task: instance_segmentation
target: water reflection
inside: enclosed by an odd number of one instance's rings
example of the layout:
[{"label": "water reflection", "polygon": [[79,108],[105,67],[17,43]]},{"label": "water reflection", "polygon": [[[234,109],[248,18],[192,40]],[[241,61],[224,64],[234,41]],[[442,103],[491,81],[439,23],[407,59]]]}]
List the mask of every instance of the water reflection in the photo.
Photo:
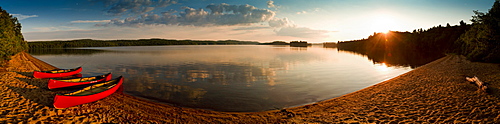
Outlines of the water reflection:
[{"label": "water reflection", "polygon": [[88,55],[100,53],[106,52],[106,50],[102,50],[88,49],[29,49],[28,53],[29,52],[32,55]]},{"label": "water reflection", "polygon": [[392,52],[391,54],[385,53],[379,53],[375,52],[367,53],[361,53],[361,52],[338,48],[339,52],[343,52],[362,56],[366,56],[368,59],[372,60],[374,64],[377,64],[382,63],[390,67],[394,66],[395,67],[402,67],[400,66],[415,68],[423,65],[440,58],[444,56],[445,55],[437,54],[433,54],[417,53],[405,51]]},{"label": "water reflection", "polygon": [[[123,65],[115,67],[111,72],[117,72],[127,77],[127,82],[134,82],[124,84],[125,92],[134,95],[172,104],[176,104],[189,107],[194,107],[219,110],[220,111],[255,111],[273,109],[268,106],[280,106],[279,101],[275,101],[269,98],[278,97],[287,97],[283,96],[288,94],[274,94],[270,91],[268,86],[274,86],[284,82],[275,81],[276,72],[284,70],[284,64],[270,64],[269,68],[260,68],[262,67],[241,63],[193,63],[191,64],[152,66],[145,66]],[[224,103],[218,103],[213,100],[224,101]],[[246,93],[239,93],[239,91],[246,91]],[[241,104],[242,100],[247,102]],[[252,92],[251,94],[246,94]]]},{"label": "water reflection", "polygon": [[377,63],[376,65],[375,63],[375,68],[381,72],[386,72],[390,70],[390,68],[384,63]]},{"label": "water reflection", "polygon": [[91,56],[74,55],[61,57],[57,55],[36,55],[36,57],[62,68],[75,66],[74,62],[89,62],[84,67],[83,75],[93,75],[111,72],[115,75],[121,75],[125,76],[124,91],[129,94],[157,101],[188,107],[200,108],[221,111],[260,111],[306,104],[339,96],[371,85],[411,70],[407,68],[395,68],[386,66],[382,64],[374,64],[365,57],[339,52],[335,49],[330,49],[311,47],[280,47],[258,46],[142,46],[140,47],[125,47],[91,48],[97,50],[104,50],[109,52],[96,53]]}]

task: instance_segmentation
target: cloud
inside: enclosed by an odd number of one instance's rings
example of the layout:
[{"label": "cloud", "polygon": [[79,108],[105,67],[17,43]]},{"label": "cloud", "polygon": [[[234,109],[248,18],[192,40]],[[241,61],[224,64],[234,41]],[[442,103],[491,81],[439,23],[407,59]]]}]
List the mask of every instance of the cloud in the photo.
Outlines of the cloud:
[{"label": "cloud", "polygon": [[267,7],[270,8],[275,8],[277,6],[274,5],[274,1],[270,1],[272,0],[268,1],[267,2]]},{"label": "cloud", "polygon": [[126,18],[122,20],[120,19],[112,19],[109,23],[105,24],[99,24],[95,26],[127,26],[138,27],[146,25],[182,25],[205,26],[212,26],[245,25],[250,25],[250,24],[266,22],[274,18],[276,12],[266,9],[260,9],[250,5],[231,5],[223,3],[218,5],[212,4],[205,6],[209,11],[202,9],[196,9],[188,7],[182,7],[183,11],[178,12],[174,10],[170,10],[159,14],[143,14],[139,16],[131,17]]},{"label": "cloud", "polygon": [[321,11],[321,9],[319,8],[313,8],[315,9],[310,9],[297,12],[295,13],[299,15],[300,14],[305,14],[317,12]]},{"label": "cloud", "polygon": [[213,27],[205,26],[198,27],[194,26],[164,25],[144,25],[141,27],[117,27],[117,26],[102,28],[86,29],[82,29],[67,27],[47,27],[47,29],[35,32],[23,32],[24,38],[29,41],[63,40],[82,39],[100,39],[105,40],[128,39],[142,39],[155,38],[172,39],[211,40],[226,40],[228,39],[237,40],[268,42],[278,40],[290,41],[297,40],[306,40],[310,42],[319,42],[324,41],[331,35],[328,35],[329,31],[318,30],[302,27],[284,27],[277,30],[272,27],[265,25],[237,26],[217,26]]},{"label": "cloud", "polygon": [[[126,39],[143,39],[154,38],[173,39],[212,40],[223,40],[230,39],[235,40],[256,41],[260,41],[264,42],[276,40],[293,40],[297,38],[285,36],[276,36],[271,27],[265,28],[262,26],[262,28],[256,28],[252,26],[230,26],[208,27],[180,26],[174,25],[145,25],[139,28],[133,27],[116,27],[98,28],[87,30],[78,29],[76,30],[55,30],[49,31],[27,32],[23,32],[25,39],[29,41],[54,40],[88,39],[86,38],[107,40]],[[252,34],[247,32],[252,31]]]},{"label": "cloud", "polygon": [[29,18],[38,17],[38,15],[29,15],[15,14],[10,14],[13,16],[17,18],[19,19],[17,20],[23,20]]},{"label": "cloud", "polygon": [[278,30],[275,30],[275,33],[280,36],[291,36],[301,38],[323,38],[330,37],[326,34],[331,33],[331,31],[323,30],[317,30],[304,27],[284,27]]},{"label": "cloud", "polygon": [[238,30],[251,31],[265,29],[271,29],[271,27],[265,26],[248,26],[246,27],[240,27],[232,29],[233,30],[237,31]]},{"label": "cloud", "polygon": [[112,21],[110,20],[78,20],[74,21],[71,21],[71,23],[104,23]]},{"label": "cloud", "polygon": [[275,27],[293,27],[296,25],[291,21],[287,19],[289,18],[278,19],[280,18],[274,18],[270,20],[269,20],[268,24],[270,25],[268,26]]},{"label": "cloud", "polygon": [[302,12],[298,12],[295,14],[306,14],[308,12],[304,11],[300,11]]},{"label": "cloud", "polygon": [[52,27],[34,27],[33,29],[40,31],[46,32],[49,31],[58,31],[73,30],[77,30],[80,28],[68,26],[54,26]]},{"label": "cloud", "polygon": [[[98,27],[106,27],[118,29],[134,27],[129,30],[131,32],[141,29],[148,29],[144,27],[167,27],[170,29],[179,29],[165,31],[166,29],[159,31],[160,36],[166,35],[165,32],[176,32],[176,35],[168,35],[174,38],[180,38],[177,36],[195,36],[202,39],[207,38],[209,39],[218,36],[226,38],[229,37],[236,37],[241,39],[242,37],[251,38],[255,40],[263,39],[268,40],[296,40],[300,39],[304,40],[319,41],[323,38],[328,38],[330,31],[322,30],[317,30],[305,27],[299,27],[292,21],[287,18],[275,18],[276,12],[268,9],[258,8],[249,4],[241,5],[232,5],[224,3],[220,4],[210,4],[203,8],[193,8],[185,6],[177,10],[173,9],[159,13],[158,11],[152,12],[147,11],[158,10],[158,6],[151,4],[160,1],[138,0],[125,2],[117,5],[118,1],[128,1],[126,0],[105,0],[115,4],[106,4],[111,6],[107,12],[116,14],[135,13],[135,15],[128,14],[129,17],[121,18],[117,18],[101,23],[94,25]],[[149,31],[138,31],[140,32],[151,32],[142,35],[137,35],[137,32],[133,34],[126,34],[130,36],[136,35],[140,37],[148,36],[155,33]],[[91,23],[98,22],[99,20],[80,20],[73,23]],[[267,1],[268,8],[277,8],[273,1]],[[167,3],[162,6],[168,6]],[[260,38],[264,36],[269,38]],[[156,28],[154,30],[161,30]],[[306,13],[305,11],[300,13]],[[190,29],[191,31],[185,30]]]},{"label": "cloud", "polygon": [[148,0],[91,0],[97,2],[102,2],[107,6],[106,11],[108,14],[115,15],[121,15],[129,13],[136,14],[143,14],[154,10],[157,8],[161,8],[174,4],[178,3],[177,2],[176,0],[160,0],[156,1]]}]

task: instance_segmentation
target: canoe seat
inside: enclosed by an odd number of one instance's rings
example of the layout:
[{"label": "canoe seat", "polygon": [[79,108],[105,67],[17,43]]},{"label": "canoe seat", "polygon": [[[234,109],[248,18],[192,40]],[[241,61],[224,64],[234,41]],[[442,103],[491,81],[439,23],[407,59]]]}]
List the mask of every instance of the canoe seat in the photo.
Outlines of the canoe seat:
[{"label": "canoe seat", "polygon": [[[113,87],[116,85],[115,81],[110,81],[102,83],[101,83],[86,87],[80,90],[73,92],[65,94],[63,95],[67,95],[80,96],[89,95],[101,92]],[[110,86],[105,86],[108,85]]]}]

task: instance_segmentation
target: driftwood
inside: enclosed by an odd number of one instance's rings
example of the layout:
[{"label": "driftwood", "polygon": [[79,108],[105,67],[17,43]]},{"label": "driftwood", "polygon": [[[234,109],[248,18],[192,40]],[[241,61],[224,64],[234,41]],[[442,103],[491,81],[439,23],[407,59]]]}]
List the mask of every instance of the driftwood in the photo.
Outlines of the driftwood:
[{"label": "driftwood", "polygon": [[481,81],[475,76],[471,78],[467,77],[466,78],[467,81],[474,83],[476,83],[476,84],[480,90],[483,90],[481,91],[486,92],[487,88],[487,87],[486,83],[485,83]]}]

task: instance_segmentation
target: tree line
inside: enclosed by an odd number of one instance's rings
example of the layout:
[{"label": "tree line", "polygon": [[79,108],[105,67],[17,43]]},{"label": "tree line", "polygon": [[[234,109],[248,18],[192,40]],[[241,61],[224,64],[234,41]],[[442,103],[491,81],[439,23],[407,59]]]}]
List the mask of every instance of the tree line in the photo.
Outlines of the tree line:
[{"label": "tree line", "polygon": [[14,17],[0,7],[0,64],[2,67],[5,62],[5,61],[10,60],[11,56],[23,51],[27,50],[28,48],[27,42],[25,41],[23,36],[21,32],[21,25],[16,17]]},{"label": "tree line", "polygon": [[185,40],[181,40],[159,39],[154,39],[125,40],[102,40],[84,39],[64,41],[46,41],[28,42],[29,47],[32,49],[55,48],[63,48],[86,47],[101,47],[122,46],[144,46],[167,45],[243,45],[258,44],[258,42],[250,41],[223,40],[217,41],[207,41]]},{"label": "tree line", "polygon": [[[467,24],[462,20],[459,25],[451,26],[448,24],[444,26],[439,25],[426,30],[422,29],[417,29],[412,32],[400,32],[392,31],[388,33],[375,33],[366,39],[339,42],[337,47],[340,50],[350,51],[366,55],[377,62],[385,62],[398,64],[402,61],[407,61],[411,60],[415,61],[419,61],[426,58],[431,58],[436,59],[441,57],[448,53],[460,54],[466,56],[469,60],[487,62],[500,62],[500,4],[497,0],[488,13],[483,13],[475,11],[476,15],[472,19],[473,24]],[[421,62],[424,64],[428,62]]]},{"label": "tree line", "polygon": [[477,61],[490,62],[500,63],[500,1],[496,0],[492,8],[486,13],[474,11],[475,15],[471,20],[473,23],[473,27],[462,35],[460,37],[456,42],[456,46],[459,48],[455,52],[459,54],[463,55],[473,61]]}]

